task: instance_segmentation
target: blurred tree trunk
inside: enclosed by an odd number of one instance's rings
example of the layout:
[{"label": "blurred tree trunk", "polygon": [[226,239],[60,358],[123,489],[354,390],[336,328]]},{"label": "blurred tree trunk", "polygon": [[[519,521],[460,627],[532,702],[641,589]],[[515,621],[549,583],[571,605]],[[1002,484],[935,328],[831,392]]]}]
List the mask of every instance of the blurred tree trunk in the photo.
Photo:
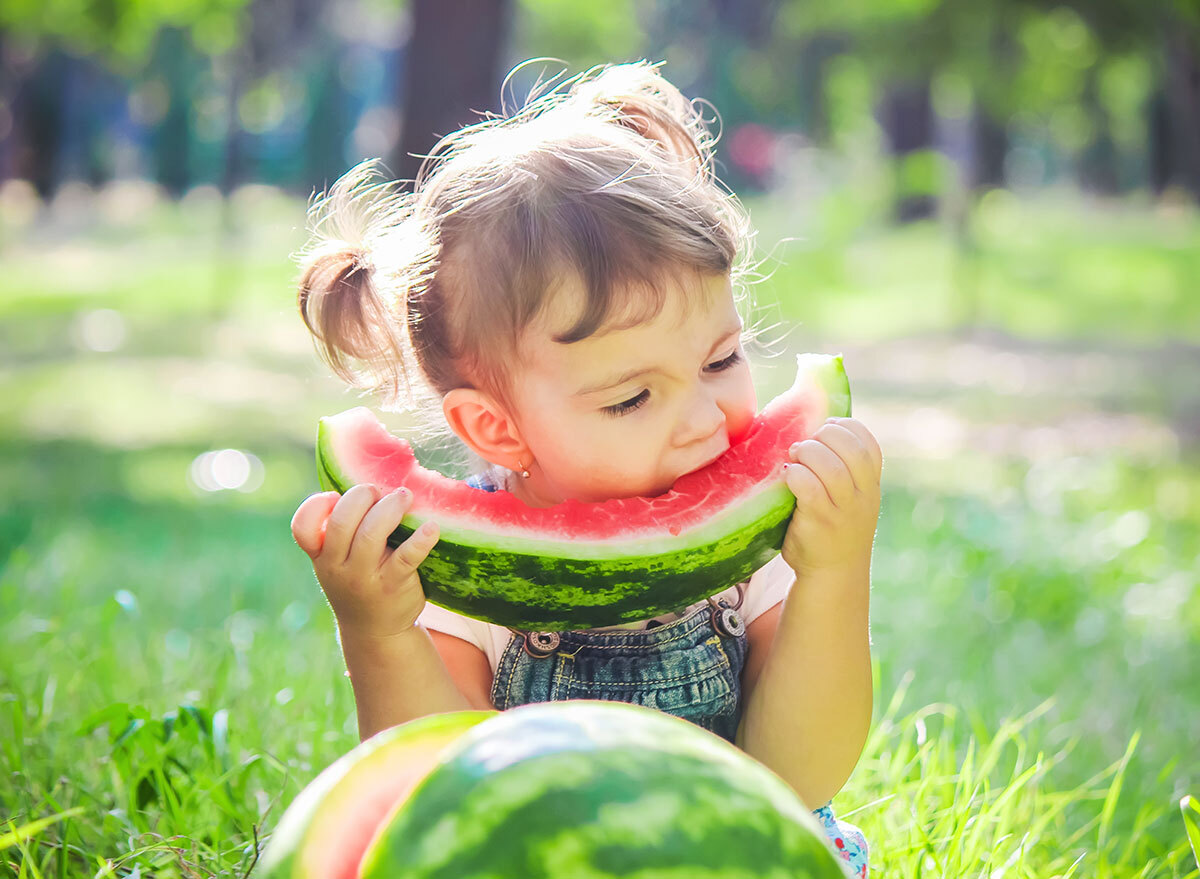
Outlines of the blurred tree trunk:
[{"label": "blurred tree trunk", "polygon": [[771,36],[772,27],[782,4],[781,0],[712,0],[722,33],[727,35],[731,33],[739,36],[744,44],[756,49],[762,47]]},{"label": "blurred tree trunk", "polygon": [[245,94],[265,72],[289,68],[295,57],[305,57],[311,52],[314,39],[321,31],[319,24],[321,0],[246,0],[246,14],[249,24],[242,42],[227,52],[222,61],[228,72],[225,140],[219,187],[223,196],[220,225],[215,241],[216,257],[210,316],[215,322],[228,319],[242,290],[244,279],[241,260],[246,245],[232,196],[239,186],[257,175],[251,161],[255,158],[248,132],[243,128],[239,108]]},{"label": "blurred tree trunk", "polygon": [[331,44],[318,55],[322,60],[310,79],[310,117],[305,129],[304,150],[304,185],[319,191],[326,189],[345,169],[344,143],[350,126],[347,110],[350,98],[340,80],[337,47]]},{"label": "blurred tree trunk", "polygon": [[13,92],[12,104],[11,169],[13,176],[30,181],[43,199],[52,196],[57,188],[63,133],[63,106],[60,98],[65,84],[66,66],[63,53],[52,49],[41,54],[34,60],[29,74],[18,82]]},{"label": "blurred tree trunk", "polygon": [[831,130],[827,91],[828,72],[832,61],[840,55],[851,50],[851,45],[844,36],[825,33],[818,33],[807,39],[799,51],[799,79],[798,90],[805,120],[804,131],[808,138],[815,143],[827,144],[830,140]]},{"label": "blurred tree trunk", "polygon": [[403,65],[402,134],[398,151],[390,164],[399,180],[414,181],[424,157],[442,136],[482,118],[472,111],[497,111],[500,104],[500,57],[509,26],[512,0],[412,0],[412,27]]},{"label": "blurred tree trunk", "polygon": [[1166,90],[1169,127],[1174,130],[1174,140],[1178,147],[1174,154],[1176,161],[1174,179],[1189,190],[1195,198],[1200,199],[1200,44],[1200,39],[1186,28],[1180,27],[1167,32],[1165,54],[1167,73]]},{"label": "blurred tree trunk", "polygon": [[80,86],[84,93],[81,132],[83,146],[82,155],[82,174],[90,185],[97,187],[107,183],[113,176],[113,158],[107,135],[112,118],[123,111],[125,102],[124,84],[118,81],[92,58],[82,59],[76,73],[80,80]]},{"label": "blurred tree trunk", "polygon": [[244,134],[241,124],[238,106],[243,94],[249,74],[250,61],[248,48],[243,45],[233,49],[220,60],[227,67],[228,81],[226,92],[226,126],[222,157],[222,166],[219,184],[220,190],[226,201],[245,177],[245,155]]},{"label": "blurred tree trunk", "polygon": [[969,184],[972,190],[1001,187],[1006,183],[1005,163],[1010,145],[1008,125],[1014,108],[1013,82],[1022,61],[1014,33],[1015,24],[1005,19],[1005,8],[997,6],[987,20],[985,35],[979,38],[979,45],[983,46],[982,57],[990,76],[974,76],[973,88],[974,98],[971,121],[972,131],[972,158]]},{"label": "blurred tree trunk", "polygon": [[1008,149],[1007,127],[997,120],[995,116],[984,107],[977,103],[973,109],[972,121],[973,149],[974,153],[972,165],[971,185],[973,189],[1001,187],[1005,184],[1005,161]]},{"label": "blurred tree trunk", "polygon": [[[766,52],[780,4],[779,0],[707,0],[711,4],[713,25],[708,36],[710,64],[712,68],[713,88],[702,92],[703,96],[713,101],[720,114],[722,135],[718,148],[728,161],[719,169],[724,181],[738,191],[764,191],[767,179],[760,170],[733,162],[728,146],[733,142],[731,134],[748,121],[760,126],[767,121],[759,114],[754,97],[740,81],[738,68],[745,64],[749,55]],[[782,77],[795,77],[795,71],[781,69],[777,74]],[[795,89],[789,81],[788,90]]]},{"label": "blurred tree trunk", "polygon": [[225,56],[229,67],[229,81],[227,89],[226,128],[219,188],[222,195],[220,224],[215,241],[217,257],[212,261],[216,269],[213,281],[210,316],[215,323],[227,320],[241,289],[240,258],[242,246],[232,195],[245,178],[245,133],[242,129],[238,106],[244,90],[250,62],[248,48],[240,45]]},{"label": "blurred tree trunk", "polygon": [[6,43],[7,35],[4,29],[0,27],[0,182],[12,175],[12,156],[15,127],[13,116],[15,100],[15,86],[16,72]]},{"label": "blurred tree trunk", "polygon": [[901,223],[932,217],[936,210],[936,197],[930,190],[930,181],[926,180],[920,155],[933,149],[934,122],[929,77],[917,79],[890,87],[884,95],[880,112],[881,122],[886,134],[896,171],[895,216]]},{"label": "blurred tree trunk", "polygon": [[157,130],[154,142],[154,156],[157,181],[173,196],[183,195],[190,183],[189,153],[191,134],[192,83],[194,78],[190,69],[191,54],[186,36],[177,28],[166,28],[160,33],[157,52],[159,63],[155,66],[163,71],[168,97],[166,112]]},{"label": "blurred tree trunk", "polygon": [[1148,123],[1149,181],[1153,191],[1159,195],[1170,185],[1175,162],[1172,138],[1173,133],[1170,122],[1170,116],[1165,88],[1159,87],[1153,93],[1148,101],[1147,115]]},{"label": "blurred tree trunk", "polygon": [[1095,132],[1091,142],[1084,148],[1078,159],[1078,172],[1080,184],[1085,188],[1106,195],[1115,195],[1120,189],[1119,153],[1111,134],[1108,115],[1101,103],[1098,91],[1097,69],[1094,65],[1089,72],[1081,99],[1081,105],[1093,124]]},{"label": "blurred tree trunk", "polygon": [[[231,76],[229,88],[230,115],[226,145],[223,189],[227,192],[249,179],[271,179],[257,165],[255,135],[242,129],[238,107],[244,96],[269,74],[285,74],[290,77],[303,77],[310,80],[313,67],[326,68],[330,62],[336,67],[337,59],[327,63],[327,47],[342,45],[334,20],[343,13],[337,5],[321,0],[243,0],[248,24],[243,41],[230,55]],[[330,131],[331,137],[345,132]],[[306,189],[311,180],[304,179]]]}]

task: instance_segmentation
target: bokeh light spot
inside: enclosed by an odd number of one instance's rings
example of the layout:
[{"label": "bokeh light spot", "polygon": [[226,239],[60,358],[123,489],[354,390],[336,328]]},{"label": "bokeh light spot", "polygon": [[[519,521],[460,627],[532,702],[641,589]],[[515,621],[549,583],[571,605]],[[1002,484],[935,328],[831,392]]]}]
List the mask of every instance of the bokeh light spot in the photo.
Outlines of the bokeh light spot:
[{"label": "bokeh light spot", "polygon": [[139,605],[136,597],[130,590],[122,589],[114,593],[114,599],[120,607],[132,616],[139,616]]},{"label": "bokeh light spot", "polygon": [[214,492],[225,490],[235,490],[247,493],[257,490],[264,482],[265,468],[257,456],[238,449],[223,449],[205,452],[194,459],[189,469],[189,473],[192,483],[203,491]]},{"label": "bokeh light spot", "polygon": [[105,353],[117,350],[124,345],[127,335],[126,321],[121,313],[112,309],[103,308],[84,311],[76,318],[74,332],[76,344],[82,349]]}]

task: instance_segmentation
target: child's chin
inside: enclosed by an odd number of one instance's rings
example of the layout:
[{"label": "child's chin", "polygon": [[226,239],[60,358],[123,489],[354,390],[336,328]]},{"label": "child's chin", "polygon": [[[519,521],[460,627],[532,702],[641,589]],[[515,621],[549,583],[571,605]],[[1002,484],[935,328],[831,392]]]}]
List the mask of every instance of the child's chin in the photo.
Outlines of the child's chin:
[{"label": "child's chin", "polygon": [[640,497],[656,497],[665,494],[671,490],[673,483],[660,486],[654,485],[644,489],[631,488],[629,482],[622,485],[613,487],[610,491],[602,494],[598,493],[590,497],[586,502],[597,503],[611,500]]}]

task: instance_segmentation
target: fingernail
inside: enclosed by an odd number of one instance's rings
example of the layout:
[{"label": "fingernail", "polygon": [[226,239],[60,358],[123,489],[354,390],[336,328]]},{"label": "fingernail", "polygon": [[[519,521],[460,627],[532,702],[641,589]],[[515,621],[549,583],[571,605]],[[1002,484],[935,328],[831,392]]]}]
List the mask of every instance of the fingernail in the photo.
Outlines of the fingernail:
[{"label": "fingernail", "polygon": [[428,521],[420,526],[419,530],[420,534],[427,537],[433,535],[436,530],[436,526],[432,521]]},{"label": "fingernail", "polygon": [[792,453],[796,453],[800,449],[801,445],[798,441],[797,443],[793,443],[790,447],[789,451]]},{"label": "fingernail", "polygon": [[400,487],[396,489],[391,493],[398,497],[403,498],[407,497],[411,492],[405,487]]}]

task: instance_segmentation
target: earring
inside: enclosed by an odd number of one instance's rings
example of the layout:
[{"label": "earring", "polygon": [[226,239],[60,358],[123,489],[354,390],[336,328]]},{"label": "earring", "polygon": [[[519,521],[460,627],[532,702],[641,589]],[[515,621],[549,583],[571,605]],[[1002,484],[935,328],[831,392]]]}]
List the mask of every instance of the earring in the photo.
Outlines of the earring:
[{"label": "earring", "polygon": [[530,474],[523,463],[518,462],[518,466],[521,467],[521,476],[524,478],[529,478]]}]

